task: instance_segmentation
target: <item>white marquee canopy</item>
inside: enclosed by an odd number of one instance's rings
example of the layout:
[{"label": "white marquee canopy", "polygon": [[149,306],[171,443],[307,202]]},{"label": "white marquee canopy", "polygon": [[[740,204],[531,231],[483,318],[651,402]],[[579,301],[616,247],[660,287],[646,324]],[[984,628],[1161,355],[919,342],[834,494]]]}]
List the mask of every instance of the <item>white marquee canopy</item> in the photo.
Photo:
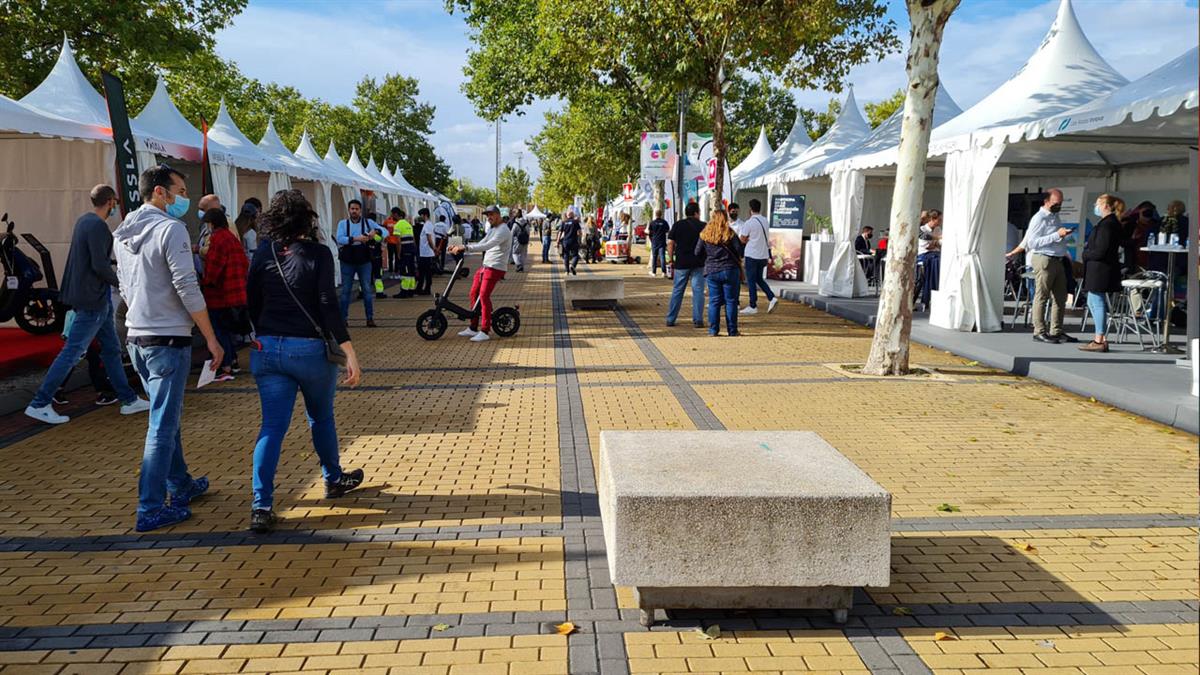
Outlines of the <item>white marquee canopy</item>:
[{"label": "white marquee canopy", "polygon": [[731,177],[735,182],[745,174],[755,169],[772,156],[773,152],[765,132],[765,126],[760,126],[760,132],[754,146],[749,154],[731,172]]}]

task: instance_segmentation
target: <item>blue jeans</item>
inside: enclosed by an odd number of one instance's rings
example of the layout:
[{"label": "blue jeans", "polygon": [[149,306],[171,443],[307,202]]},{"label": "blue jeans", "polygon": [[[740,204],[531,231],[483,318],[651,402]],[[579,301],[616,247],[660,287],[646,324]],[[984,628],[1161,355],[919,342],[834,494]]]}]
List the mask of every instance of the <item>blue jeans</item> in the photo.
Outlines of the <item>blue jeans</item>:
[{"label": "blue jeans", "polygon": [[543,236],[541,239],[543,245],[542,258],[543,263],[549,263],[550,259],[551,237],[547,236]]},{"label": "blue jeans", "polygon": [[925,274],[923,284],[920,292],[923,305],[928,309],[931,299],[931,292],[939,289],[940,263],[940,250],[918,255],[917,262],[924,263]]},{"label": "blue jeans", "polygon": [[334,481],[342,475],[333,407],[338,375],[337,366],[326,361],[324,341],[320,339],[270,336],[258,336],[259,344],[251,349],[251,371],[255,378],[261,403],[262,423],[253,454],[253,509],[272,509],[274,480],[284,438],[290,425],[297,393],[302,393],[313,443],[326,481]]},{"label": "blue jeans", "polygon": [[666,322],[669,326],[674,324],[680,311],[685,290],[690,283],[692,295],[692,314],[693,324],[703,324],[704,290],[703,268],[675,268],[674,273],[673,285]]},{"label": "blue jeans", "polygon": [[1095,327],[1095,334],[1097,337],[1104,336],[1107,331],[1107,308],[1106,295],[1102,293],[1088,292],[1087,297],[1087,306],[1092,317]]},{"label": "blue jeans", "polygon": [[191,347],[171,347],[165,346],[143,347],[129,344],[128,349],[135,368],[139,374],[150,402],[149,420],[139,483],[139,515],[152,513],[163,507],[168,487],[172,493],[179,493],[189,488],[192,482],[184,457],[180,430],[185,388],[191,366]]},{"label": "blue jeans", "polygon": [[366,320],[373,320],[373,307],[374,293],[372,273],[372,263],[368,262],[360,265],[353,265],[341,264],[342,289],[341,294],[341,307],[343,320],[348,319],[348,312],[352,296],[354,276],[358,276],[359,285],[364,301]]},{"label": "blue jeans", "polygon": [[774,300],[775,295],[765,279],[765,273],[769,260],[745,257],[745,271],[747,279],[749,299],[749,307],[757,308],[757,288],[762,289],[768,301]]},{"label": "blue jeans", "polygon": [[727,331],[729,335],[736,335],[738,331],[737,326],[738,298],[740,291],[740,272],[736,269],[727,269],[714,272],[706,277],[709,296],[708,312],[709,330],[710,335],[719,334],[721,306],[724,305],[726,316]]},{"label": "blue jeans", "polygon": [[38,409],[50,404],[54,394],[67,378],[74,367],[86,353],[93,339],[99,339],[102,362],[118,399],[123,403],[128,404],[136,400],[137,394],[129,385],[121,359],[120,345],[115,327],[111,296],[107,296],[101,310],[75,310],[75,315],[66,338],[66,343],[48,370],[30,405]]},{"label": "blue jeans", "polygon": [[655,244],[652,248],[652,265],[651,272],[656,273],[660,267],[665,275],[667,272],[667,268],[666,245],[659,246]]}]

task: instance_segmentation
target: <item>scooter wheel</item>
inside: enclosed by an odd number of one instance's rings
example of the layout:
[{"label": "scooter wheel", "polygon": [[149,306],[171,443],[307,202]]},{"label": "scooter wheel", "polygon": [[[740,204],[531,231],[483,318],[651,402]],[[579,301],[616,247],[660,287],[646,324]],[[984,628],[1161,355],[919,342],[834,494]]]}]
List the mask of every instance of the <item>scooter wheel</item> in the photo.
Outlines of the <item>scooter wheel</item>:
[{"label": "scooter wheel", "polygon": [[444,334],[447,328],[447,321],[444,315],[439,311],[435,309],[431,309],[421,314],[418,319],[416,325],[417,331],[421,337],[427,340],[437,340]]},{"label": "scooter wheel", "polygon": [[519,330],[521,321],[519,310],[512,307],[501,307],[493,312],[491,321],[492,327],[499,336],[504,337],[510,337],[516,334]]},{"label": "scooter wheel", "polygon": [[14,320],[21,329],[31,334],[38,335],[47,335],[62,331],[65,320],[65,306],[47,298],[29,298],[14,316]]},{"label": "scooter wheel", "polygon": [[458,273],[459,278],[463,278],[464,279],[468,277],[470,273],[469,267],[463,266]]}]

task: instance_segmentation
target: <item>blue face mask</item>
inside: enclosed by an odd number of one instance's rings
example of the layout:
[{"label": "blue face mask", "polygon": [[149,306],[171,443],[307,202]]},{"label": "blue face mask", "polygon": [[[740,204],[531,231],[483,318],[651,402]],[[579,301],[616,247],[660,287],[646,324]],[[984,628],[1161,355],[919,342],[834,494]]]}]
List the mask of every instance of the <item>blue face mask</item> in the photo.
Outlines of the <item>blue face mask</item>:
[{"label": "blue face mask", "polygon": [[1103,214],[1099,205],[1094,205],[1094,215],[1101,218],[1105,216]]},{"label": "blue face mask", "polygon": [[205,211],[206,210],[201,209],[197,211],[197,215],[198,219],[202,221],[204,217]]},{"label": "blue face mask", "polygon": [[190,202],[188,198],[182,195],[176,195],[173,203],[168,205],[166,210],[169,215],[175,218],[182,218],[187,212],[190,205]]}]

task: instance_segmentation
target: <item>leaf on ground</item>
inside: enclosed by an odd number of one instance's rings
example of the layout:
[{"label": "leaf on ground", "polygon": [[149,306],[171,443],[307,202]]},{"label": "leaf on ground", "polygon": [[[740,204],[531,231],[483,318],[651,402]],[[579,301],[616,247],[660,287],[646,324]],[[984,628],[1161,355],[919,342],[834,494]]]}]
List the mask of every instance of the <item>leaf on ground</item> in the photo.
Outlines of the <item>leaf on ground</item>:
[{"label": "leaf on ground", "polygon": [[912,616],[912,610],[906,607],[901,606],[893,607],[892,614],[896,616]]},{"label": "leaf on ground", "polygon": [[947,633],[945,632],[939,631],[934,633],[934,641],[954,641],[958,639],[956,636]]},{"label": "leaf on ground", "polygon": [[1037,646],[1047,648],[1053,649],[1055,646],[1055,642],[1046,638],[1045,640],[1040,640],[1036,642]]},{"label": "leaf on ground", "polygon": [[974,360],[967,362],[966,366],[978,366],[980,362]]},{"label": "leaf on ground", "polygon": [[451,627],[449,624],[444,623],[440,623],[432,626],[432,630],[440,632],[445,631]]},{"label": "leaf on ground", "polygon": [[960,508],[954,505],[946,503],[942,503],[936,507],[936,510],[940,512],[959,512]]},{"label": "leaf on ground", "polygon": [[1103,548],[1107,547],[1107,545],[1099,541],[1089,541],[1089,546],[1097,548]]},{"label": "leaf on ground", "polygon": [[709,641],[717,639],[721,637],[721,630],[719,625],[714,624],[704,629],[698,628],[694,629],[698,636],[703,640]]},{"label": "leaf on ground", "polygon": [[1094,403],[1098,402],[1097,401],[1097,399],[1093,396],[1091,397],[1089,397],[1089,402]]},{"label": "leaf on ground", "polygon": [[1032,544],[1026,543],[1021,547],[1023,551],[1031,552],[1035,552],[1038,550]]},{"label": "leaf on ground", "polygon": [[558,635],[569,635],[577,632],[577,627],[571,622],[564,622],[564,623],[555,625],[555,630]]}]

